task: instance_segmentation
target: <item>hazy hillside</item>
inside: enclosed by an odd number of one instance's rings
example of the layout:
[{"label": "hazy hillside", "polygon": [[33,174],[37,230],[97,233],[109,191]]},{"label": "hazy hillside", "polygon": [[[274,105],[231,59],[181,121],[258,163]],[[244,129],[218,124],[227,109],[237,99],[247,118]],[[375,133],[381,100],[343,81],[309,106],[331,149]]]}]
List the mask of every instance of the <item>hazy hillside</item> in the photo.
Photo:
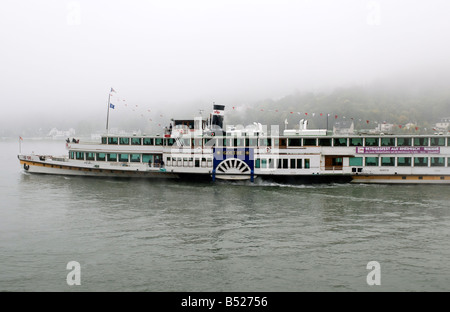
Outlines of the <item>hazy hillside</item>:
[{"label": "hazy hillside", "polygon": [[311,127],[320,127],[325,128],[327,123],[326,116],[329,115],[328,120],[330,130],[335,122],[354,122],[356,128],[363,129],[375,128],[378,123],[391,123],[396,125],[396,132],[406,131],[404,125],[411,123],[418,127],[412,132],[431,132],[434,124],[444,117],[450,117],[450,88],[421,88],[413,89],[402,86],[395,87],[375,84],[367,87],[352,87],[335,89],[329,92],[309,92],[292,94],[276,100],[268,99],[244,106],[227,106],[227,124],[248,124],[257,121],[267,125],[277,124],[284,127],[284,122],[287,118],[289,127],[293,127],[299,120],[304,118],[308,119]]}]

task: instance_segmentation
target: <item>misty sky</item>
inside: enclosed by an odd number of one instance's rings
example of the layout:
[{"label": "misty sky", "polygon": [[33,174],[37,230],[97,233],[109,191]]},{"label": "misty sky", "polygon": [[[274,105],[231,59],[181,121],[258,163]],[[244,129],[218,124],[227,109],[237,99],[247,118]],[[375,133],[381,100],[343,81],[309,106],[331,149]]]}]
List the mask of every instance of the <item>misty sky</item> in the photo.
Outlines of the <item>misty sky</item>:
[{"label": "misty sky", "polygon": [[0,12],[0,84],[2,99],[2,120],[38,113],[58,114],[65,113],[81,115],[104,112],[110,87],[118,91],[129,103],[164,109],[200,101],[227,105],[250,102],[270,97],[276,98],[293,92],[364,83],[377,79],[415,71],[431,71],[450,67],[450,1],[384,0],[375,1],[355,0],[262,1],[230,0],[170,0],[152,1],[92,0],[88,1],[34,0],[3,0]]}]

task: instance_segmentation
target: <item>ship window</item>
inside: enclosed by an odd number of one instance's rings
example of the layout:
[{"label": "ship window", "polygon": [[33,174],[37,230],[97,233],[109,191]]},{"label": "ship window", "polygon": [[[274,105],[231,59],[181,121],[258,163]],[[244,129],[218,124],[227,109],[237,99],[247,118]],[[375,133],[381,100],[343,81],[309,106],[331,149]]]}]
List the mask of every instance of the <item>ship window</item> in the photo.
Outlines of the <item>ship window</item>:
[{"label": "ship window", "polygon": [[310,159],[305,159],[304,162],[304,167],[305,169],[309,169],[310,167]]},{"label": "ship window", "polygon": [[400,166],[411,166],[411,157],[398,157],[397,161],[397,165]]},{"label": "ship window", "polygon": [[377,138],[365,138],[365,146],[378,146],[379,144],[379,139]]},{"label": "ship window", "polygon": [[117,161],[117,154],[115,153],[110,153],[112,154],[107,154],[107,160],[110,161]]},{"label": "ship window", "polygon": [[349,159],[349,166],[362,166],[363,164],[363,158],[361,157],[352,157],[350,158]]},{"label": "ship window", "polygon": [[296,160],[297,164],[297,169],[301,169],[302,167],[302,159],[298,159]]},{"label": "ship window", "polygon": [[97,153],[96,157],[97,161],[105,161],[106,159],[106,154],[104,153]]},{"label": "ship window", "polygon": [[283,167],[284,169],[288,169],[288,159],[283,159]]},{"label": "ship window", "polygon": [[130,161],[133,162],[140,162],[141,155],[139,154],[131,154]]},{"label": "ship window", "polygon": [[285,148],[286,146],[286,142],[287,140],[283,138],[281,139],[279,139],[278,146],[281,148]]},{"label": "ship window", "polygon": [[95,159],[95,153],[89,152],[87,152],[86,155],[86,160],[89,160],[94,161]]},{"label": "ship window", "polygon": [[244,145],[244,139],[239,138],[235,138],[234,141],[234,146],[237,147],[243,147]]},{"label": "ship window", "polygon": [[79,160],[84,160],[84,152],[76,152],[76,159]]},{"label": "ship window", "polygon": [[153,145],[153,138],[144,138],[143,141],[143,145]]},{"label": "ship window", "polygon": [[450,167],[450,157],[448,157],[447,160],[447,166]]},{"label": "ship window", "polygon": [[141,145],[141,138],[131,138],[131,145]]},{"label": "ship window", "polygon": [[129,160],[129,154],[119,154],[119,162],[128,162]]},{"label": "ship window", "polygon": [[118,138],[116,137],[108,137],[108,144],[114,144],[114,145],[118,144]]},{"label": "ship window", "polygon": [[208,167],[212,167],[212,159],[209,158],[207,161],[207,165]]},{"label": "ship window", "polygon": [[259,141],[255,138],[250,138],[247,144],[248,147],[257,147],[257,142]]},{"label": "ship window", "polygon": [[274,168],[275,160],[273,159],[268,159],[269,167],[270,168]]},{"label": "ship window", "polygon": [[204,147],[211,147],[215,145],[215,138],[205,138],[204,141]]},{"label": "ship window", "polygon": [[155,138],[155,145],[159,146],[163,145],[163,139],[161,138]]},{"label": "ship window", "polygon": [[255,168],[260,168],[260,159],[258,158],[259,159],[255,159]]},{"label": "ship window", "polygon": [[264,139],[260,139],[260,146],[267,147],[271,147],[271,139],[269,138],[262,138]]},{"label": "ship window", "polygon": [[261,159],[261,168],[267,168],[267,159]]},{"label": "ship window", "polygon": [[194,142],[194,146],[198,148],[201,148],[202,146],[202,139],[195,139]]},{"label": "ship window", "polygon": [[121,137],[119,140],[119,144],[124,145],[129,145],[130,141],[130,140],[129,138],[125,138]]},{"label": "ship window", "polygon": [[366,157],[365,160],[365,165],[368,166],[378,166],[378,157]]},{"label": "ship window", "polygon": [[411,146],[411,138],[397,138],[397,146]]},{"label": "ship window", "polygon": [[362,146],[363,144],[363,139],[361,138],[350,138],[350,146]]},{"label": "ship window", "polygon": [[152,155],[150,154],[143,154],[142,157],[142,162],[145,163],[150,163],[153,159]]},{"label": "ship window", "polygon": [[432,138],[431,139],[431,146],[445,146],[445,138],[443,137],[437,137],[439,138],[434,137]]},{"label": "ship window", "polygon": [[291,146],[302,146],[301,143],[301,139],[299,138],[289,138],[288,141],[288,145]]},{"label": "ship window", "polygon": [[74,152],[72,151],[69,152],[69,157],[70,159],[74,159]]},{"label": "ship window", "polygon": [[101,140],[101,144],[107,144],[107,138],[106,137],[102,137]]},{"label": "ship window", "polygon": [[335,138],[334,141],[334,146],[347,146],[347,139],[345,138]]},{"label": "ship window", "polygon": [[175,139],[171,138],[170,138],[166,140],[167,144],[167,146],[173,146],[175,143]]},{"label": "ship window", "polygon": [[381,157],[381,166],[395,166],[395,157]]},{"label": "ship window", "polygon": [[415,137],[414,140],[414,146],[428,146],[428,138],[419,137]]},{"label": "ship window", "polygon": [[179,141],[182,145],[184,147],[190,147],[190,140],[186,138],[184,139],[179,139]]},{"label": "ship window", "polygon": [[431,157],[431,166],[436,167],[446,166],[445,165],[445,158],[443,157]]},{"label": "ship window", "polygon": [[200,167],[200,161],[197,157],[195,160],[195,167]]},{"label": "ship window", "polygon": [[381,138],[381,146],[395,146],[395,138]]},{"label": "ship window", "polygon": [[290,168],[292,169],[296,169],[296,159],[290,159]]},{"label": "ship window", "polygon": [[303,146],[317,146],[317,139],[313,138],[307,138],[303,139]]},{"label": "ship window", "polygon": [[414,160],[414,166],[417,167],[427,167],[428,165],[428,158],[426,157],[415,157]]},{"label": "ship window", "polygon": [[337,157],[336,158],[332,158],[332,166],[337,166],[342,167],[343,165],[343,158]]},{"label": "ship window", "polygon": [[329,138],[320,138],[319,140],[319,144],[317,145],[322,146],[331,146],[331,139]]}]

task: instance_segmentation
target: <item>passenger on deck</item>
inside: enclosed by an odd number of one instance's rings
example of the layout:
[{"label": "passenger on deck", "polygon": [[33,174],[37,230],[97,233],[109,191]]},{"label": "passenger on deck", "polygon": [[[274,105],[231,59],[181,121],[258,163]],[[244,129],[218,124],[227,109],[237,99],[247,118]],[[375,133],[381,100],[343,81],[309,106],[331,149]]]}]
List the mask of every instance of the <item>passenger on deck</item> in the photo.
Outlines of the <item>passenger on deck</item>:
[{"label": "passenger on deck", "polygon": [[70,139],[68,137],[66,140],[67,143],[70,143]]},{"label": "passenger on deck", "polygon": [[74,137],[72,140],[72,143],[77,143],[76,139]]}]

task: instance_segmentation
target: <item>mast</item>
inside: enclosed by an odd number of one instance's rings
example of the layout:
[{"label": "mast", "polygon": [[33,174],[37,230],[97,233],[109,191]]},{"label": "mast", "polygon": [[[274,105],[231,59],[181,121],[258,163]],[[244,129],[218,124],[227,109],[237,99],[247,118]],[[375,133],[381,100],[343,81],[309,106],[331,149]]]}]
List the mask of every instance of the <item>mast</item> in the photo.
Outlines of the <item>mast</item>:
[{"label": "mast", "polygon": [[110,99],[111,93],[109,93],[108,101],[107,114],[106,128],[106,132],[108,135],[109,127],[109,113],[110,103]]},{"label": "mast", "polygon": [[106,132],[108,135],[109,129],[109,112],[111,105],[110,101],[111,93],[116,91],[112,88],[111,89],[109,93],[108,100],[107,115],[106,128]]}]

